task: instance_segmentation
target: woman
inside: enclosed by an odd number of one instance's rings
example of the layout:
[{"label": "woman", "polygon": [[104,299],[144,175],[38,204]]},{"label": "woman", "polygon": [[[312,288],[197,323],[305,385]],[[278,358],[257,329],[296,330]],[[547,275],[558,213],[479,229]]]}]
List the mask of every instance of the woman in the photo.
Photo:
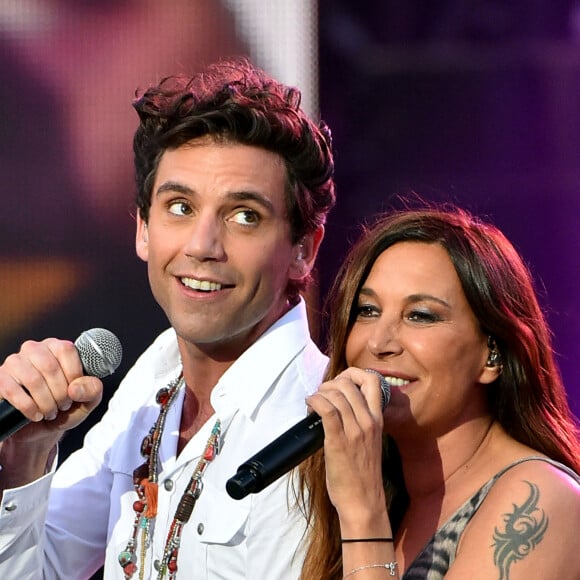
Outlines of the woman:
[{"label": "woman", "polygon": [[[482,223],[459,208],[404,210],[385,217],[370,228],[350,252],[331,294],[330,361],[327,381],[307,402],[322,418],[326,435],[324,449],[301,467],[301,490],[310,520],[307,551],[302,577],[307,580],[348,578],[471,579],[580,578],[577,538],[580,520],[580,441],[551,348],[550,332],[540,308],[529,271],[509,241],[494,226]],[[378,371],[390,386],[390,403],[382,413],[378,377],[363,368]]]}]

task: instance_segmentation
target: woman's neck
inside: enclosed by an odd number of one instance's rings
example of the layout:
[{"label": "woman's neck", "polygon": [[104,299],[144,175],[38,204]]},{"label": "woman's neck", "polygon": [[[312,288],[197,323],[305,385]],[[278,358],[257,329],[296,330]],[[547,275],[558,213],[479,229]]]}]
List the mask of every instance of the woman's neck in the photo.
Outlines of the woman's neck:
[{"label": "woman's neck", "polygon": [[411,444],[399,443],[399,451],[401,455],[406,488],[411,501],[425,499],[432,495],[442,496],[455,486],[455,482],[463,479],[458,475],[476,471],[479,465],[486,462],[491,444],[495,437],[505,434],[500,426],[489,417],[478,417],[459,426],[443,436],[430,439],[423,437],[419,445],[416,439]]}]

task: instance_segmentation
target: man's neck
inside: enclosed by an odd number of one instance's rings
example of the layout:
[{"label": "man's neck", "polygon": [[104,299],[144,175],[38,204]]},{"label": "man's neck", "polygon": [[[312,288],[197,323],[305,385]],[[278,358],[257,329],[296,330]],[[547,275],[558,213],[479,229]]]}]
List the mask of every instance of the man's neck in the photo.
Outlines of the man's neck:
[{"label": "man's neck", "polygon": [[189,441],[202,427],[215,412],[210,401],[209,396],[203,400],[200,400],[193,391],[186,386],[181,416],[179,438],[177,452],[178,456]]}]

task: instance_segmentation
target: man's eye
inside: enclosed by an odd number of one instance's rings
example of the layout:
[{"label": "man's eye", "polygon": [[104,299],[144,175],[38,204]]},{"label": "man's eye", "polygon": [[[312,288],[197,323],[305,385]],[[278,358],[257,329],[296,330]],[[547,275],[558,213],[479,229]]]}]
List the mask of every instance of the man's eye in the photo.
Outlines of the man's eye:
[{"label": "man's eye", "polygon": [[254,225],[259,224],[260,218],[257,212],[247,209],[246,209],[235,212],[230,220],[242,225]]},{"label": "man's eye", "polygon": [[181,216],[190,214],[191,210],[188,204],[182,201],[176,201],[169,204],[168,209],[170,213]]}]

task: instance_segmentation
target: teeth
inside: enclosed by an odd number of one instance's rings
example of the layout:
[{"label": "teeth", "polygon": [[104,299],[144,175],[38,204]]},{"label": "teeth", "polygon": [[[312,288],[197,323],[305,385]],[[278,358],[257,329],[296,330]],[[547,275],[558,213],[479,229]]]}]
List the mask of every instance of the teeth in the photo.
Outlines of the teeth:
[{"label": "teeth", "polygon": [[199,280],[185,277],[181,278],[181,282],[186,286],[190,288],[195,290],[206,291],[214,291],[219,290],[223,287],[221,284],[204,280]]},{"label": "teeth", "polygon": [[385,376],[386,377],[384,377],[387,383],[391,386],[401,387],[409,383],[410,382],[409,380],[401,379],[401,378]]}]

